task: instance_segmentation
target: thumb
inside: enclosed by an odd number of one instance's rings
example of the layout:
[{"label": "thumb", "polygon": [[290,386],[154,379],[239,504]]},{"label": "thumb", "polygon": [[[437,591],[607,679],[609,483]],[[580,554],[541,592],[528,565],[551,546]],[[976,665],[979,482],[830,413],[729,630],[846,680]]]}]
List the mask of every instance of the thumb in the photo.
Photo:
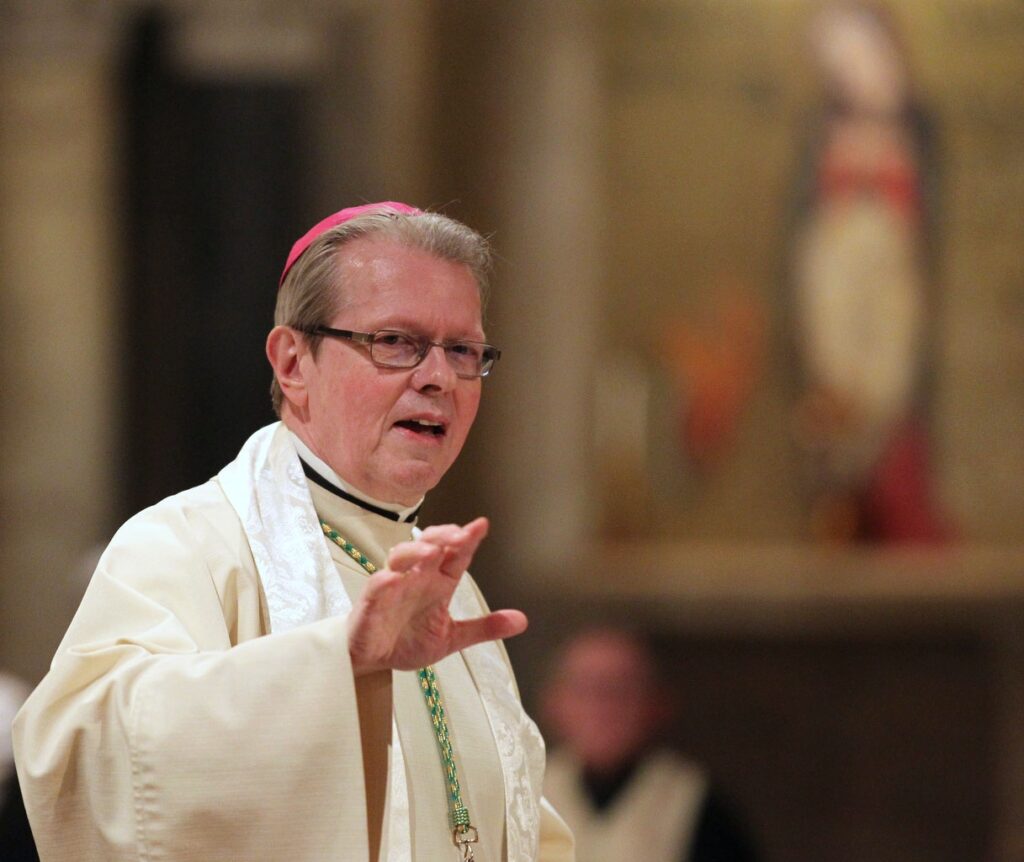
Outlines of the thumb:
[{"label": "thumb", "polygon": [[456,622],[452,636],[453,651],[461,650],[479,643],[513,637],[526,630],[528,623],[527,617],[521,611],[508,609],[492,612],[482,617]]}]

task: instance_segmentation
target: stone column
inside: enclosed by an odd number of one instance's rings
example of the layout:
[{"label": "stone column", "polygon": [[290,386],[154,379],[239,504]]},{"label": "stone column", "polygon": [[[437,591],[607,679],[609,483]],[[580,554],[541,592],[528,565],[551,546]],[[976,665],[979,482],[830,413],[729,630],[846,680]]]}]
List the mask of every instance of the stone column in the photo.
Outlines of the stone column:
[{"label": "stone column", "polygon": [[586,5],[567,2],[531,3],[520,19],[524,29],[511,67],[518,71],[508,86],[513,135],[500,183],[505,192],[500,250],[511,262],[501,298],[501,336],[511,359],[499,371],[510,378],[494,389],[494,396],[504,401],[497,412],[503,419],[499,441],[505,486],[495,490],[494,509],[508,519],[522,563],[517,579],[577,546],[589,536],[594,512],[589,395],[597,347],[598,311],[603,266],[602,105],[595,12]]},{"label": "stone column", "polygon": [[2,358],[5,381],[0,433],[4,467],[0,479],[0,664],[32,680],[43,673],[77,602],[83,579],[78,574],[90,550],[108,535],[115,494],[114,410],[118,363],[112,349],[118,321],[115,306],[117,278],[115,104],[110,66],[117,28],[109,4],[80,4],[67,0],[22,0],[6,4],[0,54],[0,259]]}]

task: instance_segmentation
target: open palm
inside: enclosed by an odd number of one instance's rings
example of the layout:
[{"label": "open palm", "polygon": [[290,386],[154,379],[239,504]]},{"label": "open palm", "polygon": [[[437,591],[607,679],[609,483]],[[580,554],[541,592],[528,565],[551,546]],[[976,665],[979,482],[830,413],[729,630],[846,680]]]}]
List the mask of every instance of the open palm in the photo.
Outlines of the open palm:
[{"label": "open palm", "polygon": [[480,517],[462,527],[453,524],[428,528],[417,539],[395,546],[388,555],[387,566],[370,577],[363,593],[354,606],[349,622],[349,648],[354,672],[358,675],[384,669],[413,670],[438,661],[448,655],[477,643],[517,635],[526,629],[526,616],[517,610],[496,611],[475,619],[456,621],[450,615],[449,604],[458,583],[489,528],[488,519]]}]

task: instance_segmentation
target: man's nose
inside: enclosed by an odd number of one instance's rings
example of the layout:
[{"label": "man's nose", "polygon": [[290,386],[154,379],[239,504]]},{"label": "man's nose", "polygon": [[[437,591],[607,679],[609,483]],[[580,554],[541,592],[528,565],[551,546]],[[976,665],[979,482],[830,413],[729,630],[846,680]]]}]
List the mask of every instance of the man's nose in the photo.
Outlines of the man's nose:
[{"label": "man's nose", "polygon": [[421,362],[414,370],[414,385],[419,389],[435,387],[443,391],[449,391],[454,387],[458,379],[442,345],[432,344]]}]

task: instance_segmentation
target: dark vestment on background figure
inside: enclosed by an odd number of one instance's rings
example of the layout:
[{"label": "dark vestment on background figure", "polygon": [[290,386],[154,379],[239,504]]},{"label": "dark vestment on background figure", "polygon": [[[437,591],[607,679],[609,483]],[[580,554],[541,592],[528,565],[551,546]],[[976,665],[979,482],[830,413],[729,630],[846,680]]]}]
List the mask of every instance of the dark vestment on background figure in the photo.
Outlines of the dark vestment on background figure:
[{"label": "dark vestment on background figure", "polygon": [[39,858],[32,835],[16,775],[12,773],[4,784],[0,797],[3,801],[0,805],[0,861],[5,862],[39,862]]}]

